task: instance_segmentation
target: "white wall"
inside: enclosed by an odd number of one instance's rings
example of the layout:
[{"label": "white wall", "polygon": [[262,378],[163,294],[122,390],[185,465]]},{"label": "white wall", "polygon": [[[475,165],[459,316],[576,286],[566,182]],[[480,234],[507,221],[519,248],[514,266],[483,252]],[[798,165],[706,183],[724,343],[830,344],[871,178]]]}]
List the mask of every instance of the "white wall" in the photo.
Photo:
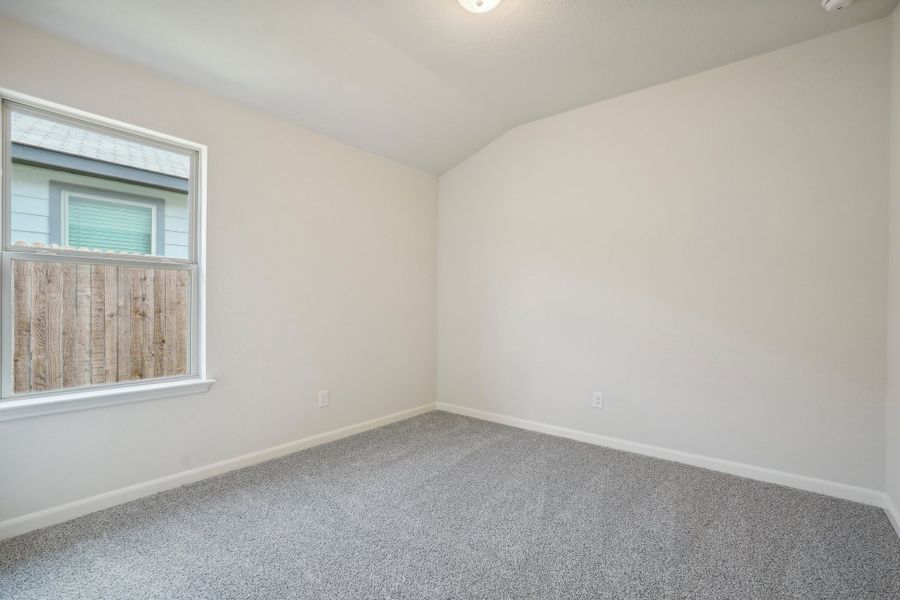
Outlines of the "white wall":
[{"label": "white wall", "polygon": [[900,519],[900,7],[891,16],[892,26],[891,122],[890,181],[890,242],[889,271],[887,370],[886,461],[886,491],[894,507],[895,518]]},{"label": "white wall", "polygon": [[[219,381],[205,394],[0,423],[0,521],[67,502],[421,405],[434,400],[436,179],[430,175],[366,153],[263,114],[5,20],[0,20],[0,86],[209,145],[209,207],[208,284],[209,372]],[[331,407],[316,409],[316,391],[330,389]]]},{"label": "white wall", "polygon": [[[889,21],[881,20],[748,60],[518,127],[439,179],[438,401],[879,490],[884,484],[884,440],[887,159]],[[605,392],[606,410],[590,408],[592,390]]]}]

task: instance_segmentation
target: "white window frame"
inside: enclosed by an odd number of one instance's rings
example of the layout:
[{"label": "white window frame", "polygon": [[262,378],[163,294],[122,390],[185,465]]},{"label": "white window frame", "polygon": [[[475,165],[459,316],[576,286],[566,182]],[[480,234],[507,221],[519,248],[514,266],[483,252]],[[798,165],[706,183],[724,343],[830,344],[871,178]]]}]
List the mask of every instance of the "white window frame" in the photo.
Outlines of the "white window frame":
[{"label": "white window frame", "polygon": [[61,193],[61,230],[62,245],[69,246],[69,225],[68,221],[69,213],[69,202],[70,196],[107,203],[137,206],[150,209],[151,213],[151,246],[150,255],[156,257],[158,252],[157,243],[157,237],[158,233],[157,224],[157,208],[156,203],[146,202],[119,198],[112,196],[101,196],[88,193],[76,192],[64,189]]},{"label": "white window frame", "polygon": [[[0,88],[2,115],[0,122],[0,174],[2,178],[2,209],[0,213],[2,264],[0,268],[0,421],[16,419],[89,408],[207,391],[214,380],[208,377],[206,362],[206,193],[207,146]],[[12,109],[75,123],[75,125],[189,155],[191,160],[190,193],[190,215],[192,225],[189,236],[189,259],[182,259],[146,255],[112,255],[108,253],[56,248],[41,248],[12,245],[10,216],[12,170],[10,128],[10,113]],[[179,269],[191,271],[190,346],[190,373],[184,376],[95,385],[34,393],[12,393],[13,344],[12,309],[12,260],[67,262]]]}]

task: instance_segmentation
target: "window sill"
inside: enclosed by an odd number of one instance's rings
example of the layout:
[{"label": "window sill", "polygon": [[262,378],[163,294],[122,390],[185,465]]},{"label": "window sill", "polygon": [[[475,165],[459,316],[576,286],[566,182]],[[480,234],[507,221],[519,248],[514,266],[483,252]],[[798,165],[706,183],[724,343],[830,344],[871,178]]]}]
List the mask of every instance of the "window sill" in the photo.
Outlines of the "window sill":
[{"label": "window sill", "polygon": [[190,378],[177,380],[108,388],[56,393],[46,395],[0,401],[0,422],[51,414],[81,410],[119,404],[207,392],[215,380],[211,379]]}]

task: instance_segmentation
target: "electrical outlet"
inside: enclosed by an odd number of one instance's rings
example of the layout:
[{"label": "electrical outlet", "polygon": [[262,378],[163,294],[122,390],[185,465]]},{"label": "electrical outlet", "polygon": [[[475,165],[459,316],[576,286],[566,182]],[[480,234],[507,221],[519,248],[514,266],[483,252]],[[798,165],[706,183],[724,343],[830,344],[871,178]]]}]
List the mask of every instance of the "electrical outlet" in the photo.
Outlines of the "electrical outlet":
[{"label": "electrical outlet", "polygon": [[602,392],[594,392],[592,398],[592,407],[598,409],[604,409],[604,405],[603,396]]},{"label": "electrical outlet", "polygon": [[327,407],[329,404],[329,390],[321,390],[318,395],[318,407],[321,408]]}]

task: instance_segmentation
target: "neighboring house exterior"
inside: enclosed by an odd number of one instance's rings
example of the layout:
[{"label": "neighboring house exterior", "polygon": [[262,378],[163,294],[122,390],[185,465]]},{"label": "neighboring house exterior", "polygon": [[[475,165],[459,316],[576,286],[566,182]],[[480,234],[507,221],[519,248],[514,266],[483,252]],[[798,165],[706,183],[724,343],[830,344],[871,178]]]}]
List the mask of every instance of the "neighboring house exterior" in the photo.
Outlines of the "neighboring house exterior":
[{"label": "neighboring house exterior", "polygon": [[13,113],[11,132],[12,150],[11,230],[13,242],[36,243],[109,251],[159,255],[171,258],[188,258],[189,238],[189,158],[173,152],[24,114]]}]

